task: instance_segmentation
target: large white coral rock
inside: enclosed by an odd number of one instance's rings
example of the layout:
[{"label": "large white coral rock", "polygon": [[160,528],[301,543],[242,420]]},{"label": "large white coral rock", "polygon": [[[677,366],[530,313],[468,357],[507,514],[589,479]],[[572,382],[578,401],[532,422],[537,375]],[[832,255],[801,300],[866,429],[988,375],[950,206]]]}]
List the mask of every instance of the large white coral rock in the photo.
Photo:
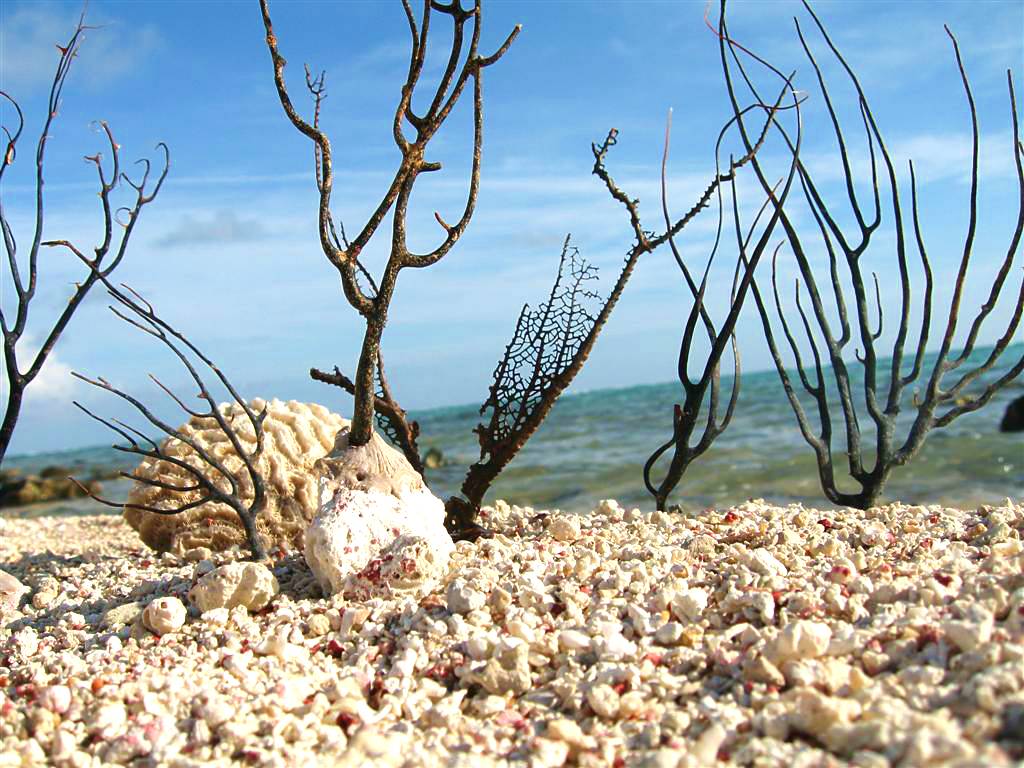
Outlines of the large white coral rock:
[{"label": "large white coral rock", "polygon": [[[318,508],[317,486],[312,466],[332,449],[337,433],[349,422],[319,404],[253,399],[249,406],[258,413],[265,405],[268,411],[263,425],[264,447],[257,464],[266,486],[267,506],[257,519],[257,528],[267,548],[300,549],[305,529]],[[179,553],[202,546],[217,551],[245,544],[245,534],[237,514],[227,505],[208,502],[178,515],[160,515],[140,509],[136,505],[169,509],[202,497],[201,491],[178,493],[136,482],[129,494],[124,513],[125,520],[138,531],[143,541],[154,549]],[[192,418],[178,430],[223,464],[238,482],[242,501],[251,501],[253,494],[251,480],[241,458],[213,418]],[[136,476],[180,486],[195,484],[187,471],[168,462],[146,459],[132,472]],[[199,459],[195,451],[182,440],[168,439],[161,444],[166,453],[197,468],[228,489],[226,480]],[[220,405],[244,446],[250,449],[255,447],[255,434],[247,416],[238,403]]]},{"label": "large white coral rock", "polygon": [[444,503],[431,493],[403,455],[375,434],[365,446],[348,447],[348,432],[346,428],[339,433],[335,450],[317,464],[321,506],[305,535],[305,558],[326,595],[341,592],[363,599],[373,596],[398,592],[421,595],[431,590],[445,573],[454,544],[444,525]]}]

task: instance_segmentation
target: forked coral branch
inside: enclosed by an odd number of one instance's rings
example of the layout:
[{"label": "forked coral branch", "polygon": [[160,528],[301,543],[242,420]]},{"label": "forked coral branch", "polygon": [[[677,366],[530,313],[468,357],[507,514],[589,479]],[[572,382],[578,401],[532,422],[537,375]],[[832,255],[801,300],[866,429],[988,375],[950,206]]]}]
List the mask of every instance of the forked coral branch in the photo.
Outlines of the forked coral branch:
[{"label": "forked coral branch", "polygon": [[[109,308],[121,320],[156,339],[170,350],[179,361],[198,390],[197,398],[205,404],[205,410],[190,408],[179,397],[152,375],[153,382],[191,417],[216,425],[243,464],[244,476],[232,471],[219,459],[186,432],[160,418],[141,401],[119,389],[102,377],[90,378],[74,371],[71,375],[93,386],[111,393],[132,406],[149,424],[170,440],[157,440],[120,420],[100,417],[76,400],[75,405],[91,418],[105,425],[121,437],[126,444],[113,446],[116,450],[154,462],[163,462],[178,468],[194,481],[187,485],[175,484],[156,478],[121,472],[123,477],[181,495],[182,501],[163,506],[132,504],[133,508],[160,515],[176,515],[208,503],[220,503],[234,510],[241,522],[251,554],[256,561],[266,559],[266,546],[256,524],[266,504],[266,483],[257,464],[264,445],[263,424],[267,413],[266,406],[258,412],[241,396],[218,366],[180,332],[159,317],[150,303],[127,285],[116,287],[101,277],[114,304]],[[245,416],[237,424],[228,406],[219,406],[200,372],[204,368],[213,374]],[[126,503],[104,499],[79,484],[93,499],[108,506],[122,508]],[[180,454],[169,449],[182,444],[188,447],[188,454]],[[252,500],[243,499],[242,488],[251,489]]]},{"label": "forked coral branch", "polygon": [[[271,21],[267,0],[259,0],[279,99],[288,118],[297,129],[314,142],[316,178],[319,195],[319,229],[321,245],[328,260],[339,270],[346,299],[366,320],[366,329],[355,377],[351,382],[355,402],[348,444],[352,449],[368,444],[372,436],[375,407],[379,398],[375,384],[379,366],[380,343],[399,272],[405,268],[421,268],[435,264],[448,253],[466,229],[474,213],[479,188],[483,137],[483,105],[482,82],[484,70],[501,59],[521,29],[517,25],[493,54],[486,56],[479,52],[483,13],[481,0],[476,0],[471,8],[463,8],[460,0],[447,3],[425,0],[420,20],[407,0],[402,1],[412,40],[408,72],[393,118],[393,137],[402,157],[392,181],[364,225],[352,239],[338,235],[331,208],[334,177],[331,142],[319,125],[320,106],[326,95],[323,75],[313,79],[307,68],[306,85],[314,100],[314,116],[312,124],[301,117],[291,101],[284,77],[285,60],[281,55]],[[425,159],[426,148],[445,121],[472,80],[473,134],[470,174],[466,202],[458,219],[450,225],[437,213],[444,235],[443,241],[430,251],[415,254],[407,245],[407,215],[413,188],[420,174],[440,170],[441,164]],[[447,16],[452,22],[451,48],[447,63],[423,114],[417,114],[412,106],[424,64],[433,14]],[[391,217],[391,251],[380,280],[375,282],[359,261],[360,254],[390,213]],[[375,294],[368,296],[359,283],[359,274],[370,282]],[[410,139],[405,132],[411,126],[416,136]],[[389,399],[384,385],[384,400]]]},{"label": "forked coral branch", "polygon": [[[732,219],[737,256],[727,313],[717,328],[706,304],[709,276],[721,246],[725,213],[721,184],[716,187],[718,222],[715,240],[699,283],[683,258],[670,229],[668,239],[669,246],[692,298],[692,304],[686,320],[677,365],[678,376],[684,393],[684,403],[674,405],[671,437],[654,451],[643,466],[644,482],[660,511],[666,508],[668,499],[693,461],[703,455],[730,424],[739,399],[741,364],[735,337],[735,327],[754,278],[755,271],[769,244],[779,220],[778,206],[787,198],[796,175],[800,138],[800,100],[792,85],[792,79],[771,68],[783,82],[780,94],[773,104],[756,103],[741,109],[734,101],[734,116],[720,131],[715,150],[716,167],[728,132],[734,127],[745,133],[748,113],[761,110],[767,116],[756,141],[747,146],[743,161],[751,161],[766,141],[768,130],[783,110],[794,110],[797,129],[794,157],[784,178],[766,191],[765,199],[748,227],[743,226],[736,178],[738,166],[731,158],[728,172],[717,177],[728,176]],[[703,326],[710,348],[696,379],[689,374],[698,322]],[[671,125],[671,112],[666,130],[661,179],[662,216],[667,230],[671,222],[668,201],[667,166]],[[721,362],[728,346],[732,349],[732,379],[729,397],[724,413],[720,414]],[[725,35],[725,5],[723,1],[717,37],[722,45],[729,45],[760,61],[755,55]],[[653,478],[658,461],[671,449],[671,458],[660,482]],[[764,226],[758,229],[761,218],[770,208],[771,214]],[[703,418],[706,422],[696,438],[697,426]],[[728,59],[723,59],[723,67],[728,68]]]},{"label": "forked coral branch", "polygon": [[[808,3],[804,4],[824,42],[856,93],[870,160],[869,188],[866,199],[823,71],[796,18],[796,31],[829,116],[843,171],[845,194],[841,203],[829,202],[810,169],[797,158],[804,205],[811,211],[820,241],[797,229],[790,205],[779,203],[780,221],[799,271],[795,298],[806,341],[815,362],[810,374],[800,355],[796,338],[788,325],[773,272],[774,305],[787,343],[797,366],[797,377],[817,413],[818,427],[812,424],[778,344],[769,307],[755,284],[753,291],[771,354],[803,437],[815,453],[821,485],[827,499],[837,504],[865,508],[876,504],[891,473],[914,458],[930,430],[948,425],[953,419],[984,406],[994,394],[1024,372],[1024,356],[1010,364],[1004,372],[971,393],[966,388],[991,371],[1016,336],[1024,307],[1023,280],[1002,333],[982,361],[961,373],[951,386],[943,387],[944,378],[963,366],[974,352],[982,326],[996,306],[1018,252],[1024,230],[1024,159],[1012,73],[1006,72],[1012,135],[1011,153],[1017,182],[1017,214],[1009,242],[988,296],[971,323],[960,354],[952,354],[967,275],[977,233],[980,139],[976,106],[958,44],[948,29],[972,127],[972,155],[967,229],[953,283],[953,293],[939,348],[931,363],[926,363],[926,350],[932,328],[934,275],[920,221],[917,181],[912,160],[909,164],[911,226],[906,221],[897,169],[860,81]],[[900,292],[898,322],[887,369],[880,361],[879,343],[884,320],[876,281],[875,298],[877,319],[872,329],[872,308],[862,265],[872,245],[887,246],[874,238],[891,211]],[[849,475],[860,489],[846,491],[837,482],[833,454],[833,404],[837,398],[842,417]],[[911,250],[915,248],[924,282],[916,341],[909,322],[915,298],[911,288]],[[897,421],[904,408],[907,388],[924,378],[924,392],[911,398],[916,413],[905,437],[897,437]],[[828,257],[830,288],[822,292],[812,265],[817,245]],[[855,337],[860,347],[854,352],[863,382],[858,382],[843,354]],[[866,449],[862,442],[862,420],[864,410],[875,434],[874,445]],[[838,329],[826,309],[826,292],[834,299]],[[768,178],[755,159],[754,170],[763,189]],[[854,225],[842,223],[851,217],[835,214],[837,204],[848,208]],[[738,69],[747,88],[756,95],[756,89],[740,65]],[[850,298],[844,286],[842,266],[854,294]],[[810,310],[805,310],[799,286],[805,288]],[[778,128],[792,152],[792,138]],[[863,405],[858,404],[857,390],[863,388]]]},{"label": "forked coral branch", "polygon": [[[757,226],[769,203],[765,202],[744,234],[737,198],[736,178],[739,170],[752,163],[768,139],[771,129],[781,112],[794,109],[799,123],[799,98],[791,86],[792,77],[780,76],[782,84],[778,97],[771,103],[759,99],[744,108],[734,103],[733,115],[721,129],[715,147],[716,173],[701,196],[683,216],[673,221],[668,203],[667,167],[671,122],[667,123],[661,173],[661,210],[664,228],[659,234],[644,229],[638,202],[620,189],[602,165],[605,154],[617,141],[617,132],[612,131],[603,146],[595,148],[595,171],[604,181],[611,196],[626,208],[635,239],[626,263],[634,260],[667,242],[693,300],[686,320],[676,368],[685,397],[683,404],[673,406],[672,435],[655,450],[644,465],[644,482],[660,510],[665,508],[670,495],[691,463],[708,450],[714,440],[728,427],[738,401],[740,361],[733,333],[755,270],[780,216],[774,214],[759,232]],[[722,190],[725,186],[731,191],[737,255],[728,313],[717,329],[706,305],[709,274],[721,244],[724,210]],[[675,237],[714,200],[718,206],[718,222],[715,241],[699,282],[682,256]],[[731,158],[724,171],[719,161],[725,137],[734,127],[744,132],[749,113],[765,114],[755,138],[746,139],[743,155]],[[721,358],[729,346],[733,351],[733,385],[724,415],[719,416]],[[710,343],[710,350],[695,380],[688,374],[697,324],[702,325]],[[766,196],[777,199],[786,197],[796,172],[794,163],[781,188],[770,188]],[[653,479],[657,462],[672,448],[672,457],[661,481]],[[707,421],[698,439],[692,440],[703,413]],[[719,37],[723,38],[725,5],[723,1]]]},{"label": "forked coral branch", "polygon": [[[148,160],[142,160],[143,172],[139,181],[134,181],[121,171],[119,146],[106,122],[99,122],[111,155],[109,168],[104,166],[102,154],[84,157],[97,171],[104,235],[90,257],[67,239],[43,240],[45,215],[44,174],[46,154],[53,124],[58,116],[64,87],[87,30],[83,13],[68,43],[57,47],[60,52],[57,68],[50,88],[46,117],[36,146],[35,159],[34,231],[27,251],[27,264],[20,265],[18,244],[0,195],[0,221],[10,282],[16,298],[13,307],[0,305],[0,329],[2,333],[5,376],[8,386],[4,416],[0,426],[0,465],[10,443],[23,404],[25,391],[40,372],[72,317],[97,282],[106,280],[122,261],[143,208],[156,198],[169,171],[169,150],[163,143],[156,145],[163,153],[163,166],[154,182],[150,181],[151,166]],[[68,250],[86,266],[88,272],[75,286],[74,291],[47,331],[41,344],[25,365],[19,358],[24,353],[17,348],[26,332],[30,307],[38,287],[38,259],[42,247],[60,247]],[[5,91],[0,90],[0,99],[13,107],[18,126],[12,130],[3,125],[6,144],[0,164],[0,181],[16,160],[18,144],[24,130],[24,115],[17,101]],[[133,204],[115,210],[112,196],[122,179],[135,191]],[[119,236],[114,238],[114,223],[120,226]]]}]

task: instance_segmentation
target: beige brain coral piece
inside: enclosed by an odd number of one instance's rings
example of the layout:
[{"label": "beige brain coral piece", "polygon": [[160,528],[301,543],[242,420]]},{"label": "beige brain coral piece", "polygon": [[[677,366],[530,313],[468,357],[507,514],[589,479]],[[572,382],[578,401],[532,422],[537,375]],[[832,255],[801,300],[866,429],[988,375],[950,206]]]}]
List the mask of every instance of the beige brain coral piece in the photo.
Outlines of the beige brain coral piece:
[{"label": "beige brain coral piece", "polygon": [[[320,405],[287,401],[253,399],[249,405],[258,413],[266,404],[267,414],[264,424],[264,446],[258,464],[266,483],[267,507],[257,520],[257,527],[269,548],[301,549],[305,530],[318,508],[317,479],[312,466],[333,448],[336,434],[350,422]],[[160,515],[136,508],[133,504],[169,509],[200,497],[202,492],[177,493],[135,482],[123,510],[125,519],[138,532],[145,543],[156,550],[182,552],[195,547],[207,547],[216,551],[245,543],[244,532],[236,513],[224,504],[206,503],[178,515]],[[212,418],[193,418],[178,431],[194,441],[223,464],[235,477],[244,501],[252,500],[252,485],[247,471],[227,438]],[[186,471],[167,462],[147,459],[135,469],[133,475],[176,485],[190,485],[194,482]],[[207,477],[219,477],[216,472],[203,464],[191,447],[177,439],[166,439],[162,446],[169,455],[201,468]],[[255,434],[242,408],[233,403],[220,405],[221,412],[228,415],[239,437],[249,446],[255,446]]]}]

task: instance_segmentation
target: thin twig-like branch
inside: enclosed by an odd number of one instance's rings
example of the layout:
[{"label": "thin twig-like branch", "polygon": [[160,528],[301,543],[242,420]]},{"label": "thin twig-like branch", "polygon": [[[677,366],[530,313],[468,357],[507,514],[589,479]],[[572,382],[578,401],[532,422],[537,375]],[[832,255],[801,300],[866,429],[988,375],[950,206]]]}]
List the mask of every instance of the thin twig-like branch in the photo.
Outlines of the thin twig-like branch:
[{"label": "thin twig-like branch", "polygon": [[[679,353],[678,372],[686,400],[673,408],[672,437],[660,445],[644,465],[644,481],[659,507],[664,510],[667,498],[691,462],[708,450],[716,437],[728,427],[738,401],[740,359],[734,336],[735,325],[758,263],[779,218],[777,208],[797,176],[795,164],[791,166],[780,194],[777,189],[769,189],[764,202],[745,235],[739,220],[735,182],[738,171],[753,161],[764,145],[780,112],[796,109],[798,121],[800,100],[791,87],[792,76],[787,78],[774,70],[784,84],[777,99],[770,103],[758,98],[754,104],[742,108],[735,103],[732,118],[723,126],[716,143],[716,173],[697,202],[680,218],[673,220],[669,212],[667,182],[668,141],[671,123],[666,126],[666,140],[662,163],[662,186],[661,207],[664,229],[661,233],[650,232],[643,227],[638,200],[629,197],[615,182],[605,167],[607,152],[618,142],[618,131],[612,130],[602,144],[593,146],[594,172],[604,183],[610,195],[626,208],[635,240],[626,264],[632,263],[642,253],[651,251],[664,243],[668,244],[694,301],[686,319]],[[709,274],[721,242],[723,214],[722,185],[728,185],[733,195],[738,255],[730,298],[730,308],[720,328],[716,328],[705,303]],[[714,244],[699,282],[683,258],[675,240],[680,231],[714,200],[718,202],[719,219]],[[722,141],[733,127],[745,128],[748,115],[753,112],[764,113],[765,119],[756,139],[748,141],[740,158],[731,157],[724,172],[719,163]],[[690,377],[689,362],[698,324],[702,326],[711,344],[711,350],[698,379]],[[719,414],[721,357],[730,346],[733,352],[733,382],[724,414]],[[670,449],[674,449],[672,459],[663,479],[657,482],[652,478],[655,466]],[[707,401],[707,421],[698,438],[691,442],[706,397]],[[773,212],[759,237],[754,236],[762,216],[768,209]],[[718,31],[724,41],[724,4],[723,19]]]},{"label": "thin twig-like branch", "polygon": [[[158,442],[137,429],[115,419],[104,419],[76,401],[78,408],[122,437],[128,445],[114,445],[117,450],[174,466],[183,471],[191,480],[187,485],[151,478],[129,476],[136,481],[180,496],[179,502],[163,506],[132,503],[132,508],[160,515],[180,514],[208,503],[225,504],[237,514],[253,557],[258,560],[266,558],[266,548],[257,528],[257,520],[266,503],[266,485],[258,462],[264,445],[263,424],[267,413],[266,406],[258,412],[240,396],[220,369],[185,336],[158,316],[152,305],[128,286],[115,287],[104,277],[100,277],[117,306],[111,306],[112,312],[128,324],[158,340],[178,359],[199,389],[198,398],[206,404],[206,411],[188,408],[180,398],[154,376],[150,376],[153,382],[196,420],[212,420],[229,442],[243,465],[252,493],[251,501],[243,499],[241,478],[182,429],[175,428],[157,416],[139,400],[119,389],[102,377],[90,378],[76,372],[71,374],[83,381],[113,394],[131,405],[146,421],[173,441],[186,445],[194,458],[190,461],[167,452],[168,441]],[[243,440],[226,408],[219,406],[193,359],[207,368],[225,388],[244,415],[253,433],[254,445],[250,448]],[[108,506],[125,506],[99,497],[90,492],[90,496]],[[141,437],[150,447],[143,447],[135,437]]]},{"label": "thin twig-like branch", "polygon": [[[685,325],[678,360],[678,375],[684,394],[684,402],[673,407],[672,437],[657,447],[644,465],[644,482],[659,509],[666,509],[667,500],[692,462],[704,454],[729,425],[738,401],[740,378],[740,359],[735,337],[735,326],[747,294],[753,283],[754,272],[767,248],[779,218],[779,210],[797,176],[796,158],[799,154],[800,128],[800,101],[792,86],[792,75],[787,78],[772,69],[783,81],[781,92],[773,104],[742,108],[734,101],[734,115],[720,133],[715,147],[716,167],[719,163],[722,144],[728,130],[735,125],[746,137],[747,114],[754,109],[764,110],[766,121],[756,142],[747,145],[742,164],[754,161],[788,96],[796,113],[797,133],[796,153],[784,180],[767,189],[765,199],[749,226],[742,224],[735,170],[741,165],[730,159],[728,173],[716,172],[716,180],[729,181],[737,257],[728,311],[720,328],[716,328],[705,305],[708,277],[720,247],[724,212],[720,184],[714,188],[719,207],[716,238],[698,285],[677,246],[670,225],[667,184],[668,130],[662,165],[662,214],[668,233],[669,245],[693,300]],[[698,319],[703,325],[711,348],[697,378],[691,377],[689,371]],[[733,377],[729,400],[723,416],[719,412],[721,359],[728,346],[733,350]],[[754,57],[748,49],[729,39],[725,32],[725,6],[723,2],[717,35],[722,46],[728,45]],[[672,454],[662,480],[654,481],[654,468],[671,448]],[[693,437],[703,411],[707,420],[698,438]],[[762,217],[768,209],[772,213],[759,233],[758,228]],[[728,59],[723,58],[723,65],[728,80]]]},{"label": "thin twig-like branch", "polygon": [[[4,417],[0,425],[0,464],[3,459],[17,423],[26,389],[38,375],[72,317],[96,283],[109,277],[124,258],[134,229],[144,208],[158,196],[169,169],[169,152],[165,144],[158,145],[164,156],[163,166],[155,182],[150,183],[150,163],[143,160],[145,171],[140,181],[134,182],[120,171],[120,148],[106,122],[98,123],[110,150],[109,171],[99,153],[84,158],[96,167],[103,224],[103,238],[90,257],[67,239],[43,240],[45,210],[43,190],[46,151],[71,65],[78,53],[86,30],[83,14],[67,45],[57,47],[61,54],[50,90],[47,115],[36,147],[35,162],[34,231],[23,267],[19,263],[18,244],[0,197],[0,222],[10,278],[16,298],[15,307],[0,307],[0,328],[3,338],[3,352],[8,388]],[[38,286],[38,258],[42,247],[58,247],[66,249],[84,264],[88,271],[84,278],[75,283],[75,289],[68,301],[46,331],[41,345],[28,362],[19,359],[18,343],[25,332],[31,304]],[[5,125],[3,130],[7,143],[0,165],[0,180],[17,158],[17,145],[24,129],[24,114],[12,96],[0,90],[0,99],[13,107],[17,123],[13,131]],[[117,239],[113,233],[116,214],[113,209],[112,194],[123,180],[135,191],[134,203],[123,208],[127,216]]]},{"label": "thin twig-like branch", "polygon": [[[314,116],[312,124],[301,117],[291,101],[284,77],[285,60],[280,53],[269,12],[268,0],[259,0],[279,99],[287,117],[298,130],[314,142],[316,176],[319,194],[319,228],[322,250],[341,275],[347,301],[366,319],[366,329],[353,384],[355,404],[349,438],[350,446],[361,446],[370,440],[377,401],[375,381],[379,364],[380,342],[400,269],[430,267],[446,255],[463,234],[474,213],[479,188],[483,138],[483,71],[504,56],[520,30],[517,25],[492,55],[479,54],[483,14],[481,0],[476,0],[470,10],[462,7],[460,0],[449,3],[425,0],[420,21],[407,0],[402,1],[411,36],[409,67],[394,114],[393,136],[402,158],[389,186],[359,232],[351,240],[336,233],[330,208],[334,177],[330,141],[319,125],[320,108],[325,95],[323,75],[316,78],[307,73],[307,86],[314,99]],[[426,146],[441,127],[472,79],[473,142],[468,190],[461,216],[450,225],[439,213],[435,214],[445,236],[433,250],[418,254],[409,250],[407,238],[408,207],[418,175],[440,170],[440,164],[425,159]],[[431,20],[434,13],[449,17],[453,29],[447,64],[422,116],[411,108],[426,56]],[[391,217],[391,250],[382,276],[375,282],[359,261],[360,254],[390,213]],[[361,274],[375,291],[372,297],[365,295],[356,276]],[[405,135],[407,125],[416,131],[414,138]]]},{"label": "thin twig-like branch", "polygon": [[[806,244],[785,210],[780,211],[782,226],[810,300],[809,313],[798,303],[806,337],[814,352],[818,385],[809,386],[794,342],[783,319],[783,330],[792,345],[800,377],[817,406],[820,427],[815,431],[795,394],[785,364],[776,347],[769,314],[755,286],[754,293],[772,356],[803,435],[815,453],[823,492],[834,503],[864,508],[876,503],[893,469],[908,463],[920,448],[929,431],[983,406],[991,396],[1024,370],[1024,357],[976,394],[964,397],[963,389],[990,371],[1016,335],[1024,306],[1023,285],[1005,329],[984,361],[967,371],[947,390],[941,386],[945,376],[965,363],[972,352],[983,324],[995,307],[1018,252],[1024,224],[1024,171],[1012,77],[1007,73],[1013,136],[1012,150],[1018,183],[1018,211],[1013,234],[987,299],[971,323],[963,350],[955,358],[950,355],[958,327],[964,288],[978,226],[979,162],[980,141],[977,111],[959,47],[949,31],[972,126],[972,159],[967,226],[948,315],[934,364],[926,371],[925,358],[933,313],[933,276],[920,219],[916,174],[910,162],[912,236],[908,233],[895,166],[860,82],[810,6],[804,4],[825,44],[855,90],[871,157],[870,184],[873,210],[868,217],[862,213],[856,190],[861,189],[825,78],[798,23],[796,27],[804,53],[817,73],[819,90],[828,109],[842,162],[847,203],[854,214],[855,227],[843,228],[809,171],[798,159],[803,195],[817,223],[831,263],[830,278],[843,333],[836,338],[817,287]],[[880,286],[874,275],[875,323],[871,323],[871,299],[861,265],[885,213],[891,215],[900,285],[899,315],[887,375],[882,377],[876,343],[882,339],[883,317]],[[833,465],[830,394],[823,384],[815,337],[823,339],[845,425],[849,474],[860,489],[850,492],[838,488]],[[863,371],[863,409],[874,424],[873,466],[866,466],[853,380],[842,352],[856,334],[859,343],[855,356]],[[924,278],[920,330],[912,341],[909,324],[912,298],[906,242],[913,242]],[[915,418],[905,438],[897,437],[896,428],[906,389],[923,376],[926,380],[924,396],[914,398]],[[837,268],[837,251],[843,258],[852,290],[855,322],[848,324],[844,290]],[[753,166],[763,188],[767,182],[755,157]],[[912,344],[909,371],[903,361],[908,340]],[[744,74],[743,80],[756,98],[757,90]],[[782,127],[779,134],[792,146]],[[939,408],[954,403],[940,414]]]}]

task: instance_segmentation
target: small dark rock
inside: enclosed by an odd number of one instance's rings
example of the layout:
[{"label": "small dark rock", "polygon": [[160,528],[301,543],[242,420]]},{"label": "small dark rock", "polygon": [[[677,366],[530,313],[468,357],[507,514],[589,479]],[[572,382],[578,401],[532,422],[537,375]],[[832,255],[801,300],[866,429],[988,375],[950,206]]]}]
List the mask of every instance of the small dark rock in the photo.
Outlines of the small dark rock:
[{"label": "small dark rock", "polygon": [[26,484],[28,480],[17,470],[5,470],[0,473],[0,506],[7,506],[18,503],[13,499]]},{"label": "small dark rock", "polygon": [[1024,704],[1017,702],[1011,702],[1005,706],[1001,714],[1001,730],[996,738],[1000,741],[1009,742],[1013,747],[1014,757],[1021,757],[1024,753]]},{"label": "small dark rock", "polygon": [[1001,432],[1015,432],[1024,431],[1024,395],[1010,402],[1005,412],[999,427]]}]

